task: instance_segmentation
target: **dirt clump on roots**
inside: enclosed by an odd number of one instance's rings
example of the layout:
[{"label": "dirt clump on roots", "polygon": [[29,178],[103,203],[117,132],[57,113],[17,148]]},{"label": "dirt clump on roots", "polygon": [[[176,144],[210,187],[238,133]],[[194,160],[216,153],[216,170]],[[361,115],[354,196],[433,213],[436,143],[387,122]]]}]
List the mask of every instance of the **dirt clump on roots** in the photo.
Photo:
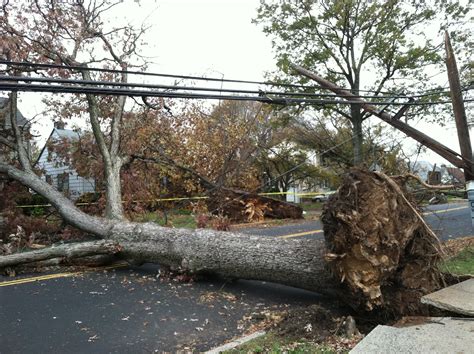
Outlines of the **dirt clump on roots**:
[{"label": "dirt clump on roots", "polygon": [[423,310],[419,300],[422,295],[442,288],[443,280],[437,265],[443,255],[439,240],[427,225],[418,211],[405,194],[402,187],[385,174],[354,168],[347,173],[340,188],[325,204],[322,215],[322,219],[328,251],[326,258],[329,267],[342,286],[348,290],[347,294],[353,306],[360,310],[370,311],[380,309],[391,312],[397,315],[412,314]]}]

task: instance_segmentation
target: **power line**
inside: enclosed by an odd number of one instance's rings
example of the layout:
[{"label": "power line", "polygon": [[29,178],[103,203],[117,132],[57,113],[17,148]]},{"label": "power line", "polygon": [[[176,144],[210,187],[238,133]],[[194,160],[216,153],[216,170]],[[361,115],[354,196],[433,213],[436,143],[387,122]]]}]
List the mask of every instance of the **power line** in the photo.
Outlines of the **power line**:
[{"label": "power line", "polygon": [[[157,97],[195,99],[220,99],[242,101],[256,101],[265,103],[282,105],[301,104],[322,105],[341,104],[345,105],[356,104],[362,104],[358,101],[334,99],[312,99],[298,98],[291,97],[269,97],[262,93],[257,96],[239,95],[202,94],[196,93],[143,90],[135,90],[120,88],[115,88],[84,86],[39,84],[26,84],[12,83],[9,77],[0,77],[0,90],[9,91],[40,92],[60,93],[89,94],[105,95],[139,97]],[[452,101],[440,101],[422,102],[418,101],[406,102],[393,102],[377,101],[375,102],[367,102],[373,105],[384,105],[419,106],[441,104],[448,104]],[[474,99],[469,98],[464,100],[464,102],[472,102]],[[127,86],[126,83],[120,86]]]},{"label": "power line", "polygon": [[[187,75],[168,74],[128,70],[108,69],[104,68],[90,67],[78,65],[65,65],[41,63],[21,62],[0,60],[0,64],[27,67],[31,67],[37,69],[56,69],[69,70],[102,72],[122,74],[128,74],[144,76],[164,77],[189,80],[206,81],[226,83],[252,84],[293,88],[314,89],[325,89],[324,87],[317,85],[301,85],[281,83],[270,81],[263,81],[243,80],[229,79],[210,77],[203,77]],[[444,87],[440,89],[434,89],[431,91],[438,93],[448,93]],[[359,92],[378,93],[376,90],[370,90],[358,89]],[[415,95],[409,95],[412,97],[421,97],[430,94],[426,93]],[[393,95],[393,92],[381,91],[379,93]],[[350,88],[346,88],[346,90],[351,90]]]},{"label": "power line", "polygon": [[[0,76],[0,81],[17,81],[32,82],[55,83],[67,83],[85,85],[91,85],[106,86],[121,87],[148,88],[170,90],[199,91],[218,92],[237,93],[263,95],[284,95],[298,97],[339,97],[334,94],[321,94],[298,92],[268,91],[258,90],[229,89],[206,87],[170,85],[164,85],[123,82],[106,81],[86,80],[67,79],[55,78],[35,77],[13,76]],[[360,98],[388,98],[384,96],[357,96]],[[404,97],[400,96],[395,98],[403,99]]]},{"label": "power line", "polygon": [[[0,76],[0,81],[7,81],[39,82],[48,83],[67,83],[85,85],[93,85],[119,87],[127,87],[172,90],[197,91],[220,92],[263,95],[266,96],[270,95],[300,97],[334,97],[344,97],[344,95],[338,96],[331,93],[323,94],[296,92],[253,90],[233,89],[216,88],[208,87],[185,86],[173,85],[153,84],[137,83],[123,82],[92,80],[87,80],[69,79],[55,78],[15,76]],[[369,99],[403,99],[408,97],[404,96],[391,96],[369,95],[357,95],[358,98]],[[432,96],[436,93],[426,93],[412,96],[408,98]],[[470,86],[464,89],[466,91],[473,88]],[[436,92],[438,93],[448,93],[449,91],[443,92]]]}]

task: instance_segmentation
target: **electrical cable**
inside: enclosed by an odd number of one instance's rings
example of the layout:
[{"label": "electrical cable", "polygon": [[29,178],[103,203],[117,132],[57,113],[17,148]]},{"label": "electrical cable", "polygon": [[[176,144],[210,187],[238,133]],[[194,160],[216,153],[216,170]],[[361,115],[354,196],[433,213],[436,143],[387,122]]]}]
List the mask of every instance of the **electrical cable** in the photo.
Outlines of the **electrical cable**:
[{"label": "electrical cable", "polygon": [[[278,105],[301,104],[323,105],[334,104],[342,104],[346,105],[355,104],[363,104],[359,101],[341,100],[306,99],[287,97],[276,97],[272,98],[264,95],[253,96],[205,94],[157,91],[145,90],[134,90],[118,88],[105,88],[86,86],[58,85],[38,84],[23,84],[13,83],[7,78],[4,77],[0,79],[0,90],[9,91],[39,92],[62,93],[88,94],[141,97],[159,97],[176,98],[199,99],[220,99],[242,101],[255,101]],[[365,102],[372,105],[400,105],[419,106],[441,104],[450,104],[452,101],[426,101],[422,102],[418,101],[408,102],[384,102]],[[464,102],[473,102],[474,98],[463,99]]]},{"label": "electrical cable", "polygon": [[[283,95],[299,97],[340,97],[334,94],[321,94],[298,92],[267,91],[259,90],[228,89],[207,87],[186,86],[136,83],[125,82],[103,81],[88,80],[66,79],[54,78],[36,77],[10,76],[0,75],[0,81],[16,81],[31,82],[54,83],[68,83],[84,85],[96,85],[101,86],[124,87],[147,88],[173,90],[196,91],[223,92],[263,95]],[[357,98],[387,98],[384,96],[376,96],[358,95]],[[406,98],[403,96],[398,96],[393,99],[401,99]]]},{"label": "electrical cable", "polygon": [[[78,65],[66,65],[41,63],[21,62],[4,60],[0,60],[0,65],[12,65],[16,66],[49,69],[56,69],[69,70],[102,72],[124,74],[128,74],[144,76],[149,76],[175,78],[189,80],[206,81],[226,83],[253,84],[294,88],[315,89],[325,89],[324,87],[317,85],[303,85],[280,83],[272,81],[263,81],[245,80],[229,79],[210,77],[203,77],[187,75],[168,74],[128,70],[108,69],[104,68],[90,67]],[[357,91],[361,92],[378,93],[376,90],[368,90],[360,89]],[[381,91],[379,93],[393,95],[393,92]],[[450,92],[446,88],[442,88],[442,93]],[[441,89],[433,89],[433,92],[439,91]],[[416,95],[409,95],[412,97],[419,97]],[[346,90],[351,90],[350,88],[346,88]],[[426,95],[426,92],[420,95]]]}]

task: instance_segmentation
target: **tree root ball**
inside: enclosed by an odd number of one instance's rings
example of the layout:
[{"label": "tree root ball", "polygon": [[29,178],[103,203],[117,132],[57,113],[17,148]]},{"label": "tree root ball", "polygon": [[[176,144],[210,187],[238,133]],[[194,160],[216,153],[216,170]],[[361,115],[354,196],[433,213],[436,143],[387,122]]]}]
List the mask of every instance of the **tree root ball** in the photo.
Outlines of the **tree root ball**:
[{"label": "tree root ball", "polygon": [[420,297],[441,287],[443,280],[437,265],[441,257],[440,242],[424,221],[418,211],[410,202],[400,186],[392,179],[382,173],[372,172],[354,168],[344,178],[342,186],[326,203],[323,210],[322,219],[328,252],[325,257],[329,267],[335,277],[347,291],[348,296],[352,297],[351,302],[361,309],[372,310],[379,308],[388,309],[398,314],[419,312]]}]

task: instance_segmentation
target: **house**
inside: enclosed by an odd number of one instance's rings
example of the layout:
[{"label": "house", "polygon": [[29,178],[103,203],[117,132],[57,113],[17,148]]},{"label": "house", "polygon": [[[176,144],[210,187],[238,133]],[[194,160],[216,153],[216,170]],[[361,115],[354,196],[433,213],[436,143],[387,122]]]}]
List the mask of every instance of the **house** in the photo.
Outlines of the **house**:
[{"label": "house", "polygon": [[43,171],[42,179],[44,179],[58,190],[62,192],[72,200],[76,200],[83,194],[91,192],[95,192],[95,180],[88,178],[84,178],[78,175],[76,171],[72,167],[60,160],[58,156],[53,152],[49,151],[48,146],[66,140],[73,141],[79,139],[79,133],[73,130],[65,129],[64,123],[60,122],[55,122],[54,127],[45,145],[41,151],[35,165]]},{"label": "house", "polygon": [[427,161],[419,161],[409,165],[410,169],[424,181],[430,184],[436,185],[437,184],[464,184],[465,180],[463,171],[459,168],[446,166],[445,164],[441,164],[439,167],[435,164],[433,164]]},{"label": "house", "polygon": [[[316,178],[310,175],[305,176],[301,175],[293,179],[291,183],[286,190],[286,201],[294,203],[301,203],[305,199],[312,199],[315,195],[315,193],[322,193],[330,191],[330,184],[328,180],[320,177]],[[311,153],[313,154],[309,154],[305,161],[309,166],[317,167],[318,166],[322,168],[320,156],[315,153]]]},{"label": "house", "polygon": [[409,162],[409,168],[412,172],[420,177],[423,181],[428,182],[430,179],[430,174],[433,176],[437,173],[441,174],[441,170],[439,166],[434,165],[428,161],[417,161],[413,163]]}]

